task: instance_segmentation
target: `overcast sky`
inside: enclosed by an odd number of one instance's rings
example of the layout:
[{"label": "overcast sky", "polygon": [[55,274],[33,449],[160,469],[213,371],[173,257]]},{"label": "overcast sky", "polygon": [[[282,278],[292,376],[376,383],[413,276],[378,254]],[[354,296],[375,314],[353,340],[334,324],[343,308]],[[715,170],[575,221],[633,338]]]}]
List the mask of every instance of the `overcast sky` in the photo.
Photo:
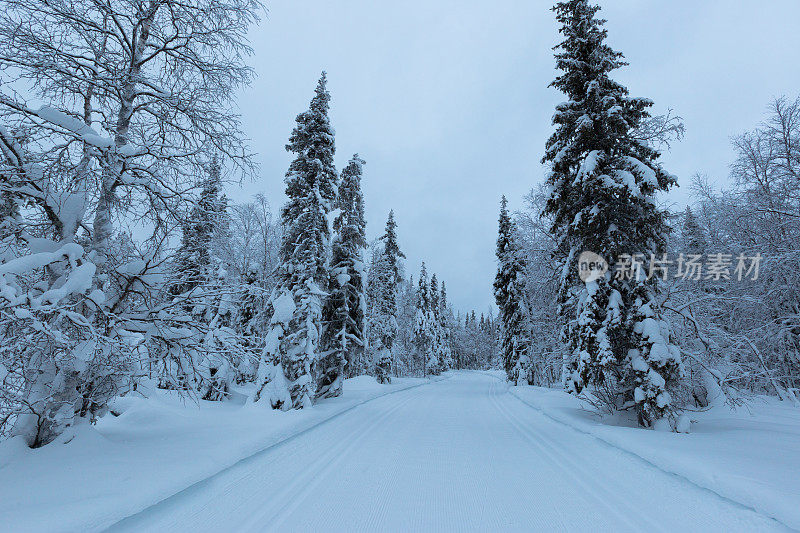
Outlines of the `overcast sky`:
[{"label": "overcast sky", "polygon": [[[228,191],[235,201],[244,201],[257,192],[265,193],[276,213],[285,200],[283,178],[291,156],[283,150],[298,113],[306,109],[321,70],[328,71],[332,122],[336,131],[337,169],[356,151],[367,161],[363,182],[370,240],[380,235],[390,208],[395,210],[401,249],[406,253],[409,272],[417,274],[421,260],[447,284],[449,298],[458,309],[486,310],[493,302],[491,287],[495,271],[494,251],[500,195],[507,194],[512,210],[521,208],[523,195],[543,180],[541,158],[555,104],[565,97],[548,86],[555,74],[551,47],[560,41],[549,0],[408,0],[401,2],[366,0],[268,0],[269,15],[251,33],[257,80],[239,99],[245,127],[260,164],[260,178]],[[630,65],[616,72],[616,79],[628,86],[632,95],[652,98],[657,113],[672,107],[686,121],[686,138],[662,158],[666,169],[677,176],[683,188],[671,194],[668,200],[685,205],[690,177],[697,172],[707,173],[716,183],[725,184],[732,155],[728,138],[757,124],[772,96],[800,94],[800,3],[796,0],[739,1],[727,0],[603,0],[601,15],[608,20],[609,45],[624,53]]]}]

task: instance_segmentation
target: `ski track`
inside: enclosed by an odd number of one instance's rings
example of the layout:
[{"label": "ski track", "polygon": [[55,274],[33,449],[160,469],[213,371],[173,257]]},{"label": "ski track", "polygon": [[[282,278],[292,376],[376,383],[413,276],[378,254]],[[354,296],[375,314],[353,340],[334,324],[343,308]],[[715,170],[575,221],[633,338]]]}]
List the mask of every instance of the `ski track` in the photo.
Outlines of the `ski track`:
[{"label": "ski track", "polygon": [[652,531],[786,531],[784,525],[657,469],[549,418],[519,401],[497,377],[479,373],[457,373],[450,379],[402,391],[372,400],[279,446],[225,471],[209,480],[111,526],[116,531],[526,531],[535,530]]},{"label": "ski track", "polygon": [[787,525],[781,520],[770,514],[726,495],[697,481],[686,475],[664,467],[644,456],[639,454],[603,437],[551,415],[540,407],[532,404],[511,391],[509,384],[501,378],[488,372],[474,371],[492,378],[503,385],[508,393],[521,404],[528,408],[547,421],[573,431],[577,434],[595,440],[597,444],[607,449],[614,450],[647,467],[658,471],[692,487],[715,497],[734,506],[768,518],[785,530],[798,531]]},{"label": "ski track", "polygon": [[[414,397],[409,397],[390,407],[376,420],[365,419],[366,423],[361,425],[358,431],[352,434],[349,438],[330,447],[330,451],[306,468],[303,477],[298,476],[293,484],[292,488],[284,493],[282,499],[278,499],[279,503],[267,507],[267,512],[262,513],[258,519],[244,524],[244,529],[249,529],[251,526],[257,528],[259,524],[268,524],[273,528],[279,528],[288,515],[293,511],[326,479],[328,474],[348,456],[367,434],[374,431],[380,431],[383,423],[391,414],[401,408]],[[273,510],[277,508],[278,512],[273,514]]]},{"label": "ski track", "polygon": [[626,501],[618,497],[616,493],[609,491],[604,492],[601,488],[611,480],[595,478],[595,473],[591,472],[583,465],[579,465],[561,453],[554,447],[546,443],[535,431],[531,431],[520,419],[513,414],[507,406],[502,406],[498,399],[498,381],[490,389],[490,397],[498,411],[508,420],[531,445],[537,451],[553,465],[561,466],[566,475],[581,489],[580,493],[582,497],[589,498],[632,528],[645,526],[649,529],[658,531],[662,530],[662,526],[653,522],[648,516],[632,506]]}]

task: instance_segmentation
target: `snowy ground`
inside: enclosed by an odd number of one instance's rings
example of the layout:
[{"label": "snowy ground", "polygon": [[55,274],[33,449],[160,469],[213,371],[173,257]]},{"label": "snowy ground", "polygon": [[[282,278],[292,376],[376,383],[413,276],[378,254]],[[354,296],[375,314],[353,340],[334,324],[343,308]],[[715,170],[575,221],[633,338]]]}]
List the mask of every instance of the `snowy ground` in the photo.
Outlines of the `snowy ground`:
[{"label": "snowy ground", "polygon": [[149,398],[120,398],[113,408],[124,413],[118,417],[106,416],[93,428],[83,426],[66,446],[58,442],[32,451],[19,439],[0,443],[0,531],[83,531],[100,530],[236,463],[378,396],[429,383],[423,379],[395,379],[392,385],[378,385],[373,377],[362,376],[346,381],[346,393],[342,397],[324,401],[311,410],[285,413],[256,405],[241,406],[241,402],[213,402],[187,403],[164,391],[154,389],[148,393]]},{"label": "snowy ground", "polygon": [[800,530],[800,410],[773,397],[755,397],[733,411],[724,404],[704,412],[687,413],[692,420],[691,435],[645,431],[635,427],[624,427],[622,421],[605,419],[600,423],[598,415],[585,409],[581,402],[559,390],[530,387],[512,387],[510,392],[549,419],[565,424],[582,433],[592,435],[602,443],[628,451],[633,458],[675,475],[690,483],[753,509],[795,529]]},{"label": "snowy ground", "polygon": [[[11,441],[0,449],[0,529],[15,531],[99,530],[109,527],[116,531],[487,530],[773,530],[800,529],[800,501],[796,475],[800,468],[800,412],[772,404],[755,405],[752,413],[703,413],[688,436],[603,425],[562,392],[531,387],[509,388],[491,374],[454,373],[447,379],[367,401],[386,390],[365,377],[347,382],[345,397],[322,403],[306,413],[274,413],[255,408],[221,404],[185,407],[165,399],[128,401],[121,417],[104,419],[94,430],[82,430],[70,444],[54,444],[32,452]],[[401,380],[392,390],[417,385],[423,380]]]}]

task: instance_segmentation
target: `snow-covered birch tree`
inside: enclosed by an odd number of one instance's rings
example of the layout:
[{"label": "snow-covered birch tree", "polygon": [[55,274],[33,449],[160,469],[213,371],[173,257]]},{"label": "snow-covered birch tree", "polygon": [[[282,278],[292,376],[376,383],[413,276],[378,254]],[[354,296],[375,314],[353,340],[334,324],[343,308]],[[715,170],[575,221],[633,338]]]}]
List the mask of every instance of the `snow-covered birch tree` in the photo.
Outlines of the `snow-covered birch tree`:
[{"label": "snow-covered birch tree", "polygon": [[[12,360],[13,383],[3,389],[16,410],[14,431],[34,446],[47,443],[73,423],[102,414],[109,399],[131,385],[142,362],[131,358],[147,343],[196,347],[201,339],[175,327],[172,318],[182,311],[164,298],[163,274],[169,246],[167,235],[179,222],[182,208],[209,153],[217,153],[238,170],[249,171],[253,166],[241,136],[238,117],[229,107],[233,93],[251,78],[251,71],[242,61],[249,52],[245,35],[262,6],[255,0],[207,0],[189,3],[161,0],[96,2],[92,0],[7,1],[0,15],[0,68],[8,82],[0,95],[0,119],[3,123],[3,153],[7,163],[16,169],[12,180],[4,180],[3,192],[13,205],[33,205],[35,210],[16,220],[3,261],[15,274],[5,280],[15,287],[3,305],[20,308],[14,330],[47,328],[54,333]],[[60,296],[43,307],[19,303],[28,290],[19,275],[31,279],[37,276]],[[130,240],[126,226],[134,222],[149,233],[149,238]],[[66,308],[77,330],[59,335]],[[37,253],[57,254],[47,261]],[[75,269],[81,276],[68,283]],[[28,103],[33,97],[44,105]]]}]

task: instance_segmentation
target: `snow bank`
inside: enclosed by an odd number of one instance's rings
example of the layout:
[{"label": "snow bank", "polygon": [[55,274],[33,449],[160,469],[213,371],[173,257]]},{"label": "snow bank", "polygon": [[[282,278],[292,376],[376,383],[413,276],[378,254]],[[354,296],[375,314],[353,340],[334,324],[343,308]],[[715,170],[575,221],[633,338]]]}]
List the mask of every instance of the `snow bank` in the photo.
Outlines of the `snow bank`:
[{"label": "snow bank", "polygon": [[322,401],[310,410],[285,412],[272,410],[259,404],[244,404],[246,390],[241,390],[232,401],[187,403],[168,391],[153,389],[145,392],[150,397],[132,396],[118,399],[111,408],[121,416],[105,416],[95,427],[81,426],[76,433],[37,450],[31,450],[16,438],[0,443],[0,529],[7,531],[94,531],[103,529],[114,523],[221,471],[248,457],[298,434],[374,398],[429,383],[427,378],[396,378],[391,385],[379,385],[373,377],[361,376],[346,381],[343,396]]},{"label": "snow bank", "polygon": [[797,475],[800,470],[800,410],[770,397],[760,397],[746,406],[733,411],[725,405],[700,413],[687,413],[692,422],[690,434],[649,431],[634,426],[634,422],[621,417],[607,417],[603,420],[582,402],[560,390],[526,386],[509,387],[509,392],[528,405],[551,419],[593,436],[606,444],[625,451],[662,470],[680,477],[702,488],[773,518],[792,528],[800,530],[800,486],[797,482]]}]

